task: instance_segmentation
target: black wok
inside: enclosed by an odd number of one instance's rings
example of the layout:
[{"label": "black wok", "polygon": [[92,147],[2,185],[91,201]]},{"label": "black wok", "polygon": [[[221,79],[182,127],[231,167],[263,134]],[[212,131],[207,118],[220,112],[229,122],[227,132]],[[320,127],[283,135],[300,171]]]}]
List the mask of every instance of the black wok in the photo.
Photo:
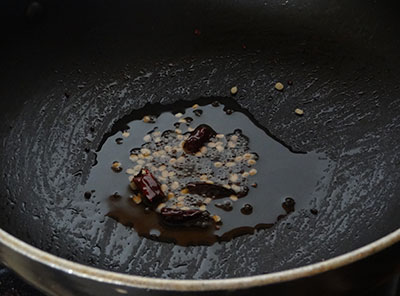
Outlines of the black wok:
[{"label": "black wok", "polygon": [[[330,295],[362,293],[399,273],[400,207],[400,135],[400,23],[396,1],[180,1],[151,1],[3,1],[0,5],[1,26],[0,67],[0,139],[1,182],[0,187],[0,259],[20,275],[50,295],[138,295],[217,294],[292,293],[300,295]],[[94,211],[95,205],[85,200],[81,191],[95,157],[94,152],[113,122],[150,102],[170,103],[210,96],[228,96],[232,85],[240,87],[235,100],[282,141],[299,150],[325,152],[336,164],[326,196],[318,205],[318,215],[299,210],[269,229],[211,246],[182,247],[145,239],[133,240],[133,231]],[[293,85],[280,92],[274,90],[275,82],[293,80]],[[300,107],[306,112],[301,118],[293,114],[293,109]]]}]

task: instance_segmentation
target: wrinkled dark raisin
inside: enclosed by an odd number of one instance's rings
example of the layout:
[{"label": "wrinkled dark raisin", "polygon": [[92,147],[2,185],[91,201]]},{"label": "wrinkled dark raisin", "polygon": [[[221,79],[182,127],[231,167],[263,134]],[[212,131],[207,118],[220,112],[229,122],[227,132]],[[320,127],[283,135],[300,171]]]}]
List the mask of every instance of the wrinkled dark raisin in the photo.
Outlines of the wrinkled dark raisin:
[{"label": "wrinkled dark raisin", "polygon": [[200,217],[202,216],[202,211],[201,211],[197,209],[186,210],[176,209],[164,207],[165,208],[162,208],[160,213],[163,218],[168,222],[173,222],[175,223],[184,221]]},{"label": "wrinkled dark raisin", "polygon": [[258,188],[256,187],[258,186],[256,182],[255,182],[250,185],[254,188]]},{"label": "wrinkled dark raisin", "polygon": [[152,206],[155,206],[165,199],[165,196],[158,181],[156,179],[151,173],[148,169],[143,169],[140,173],[133,178],[132,182],[134,182],[136,186],[145,198],[144,202],[148,201]]},{"label": "wrinkled dark raisin", "polygon": [[216,133],[210,126],[203,124],[197,127],[190,135],[188,139],[184,142],[183,148],[186,153],[190,153],[192,154],[198,152],[201,147],[211,139],[209,138],[211,138],[216,135]]},{"label": "wrinkled dark raisin", "polygon": [[241,209],[241,213],[245,215],[248,215],[252,213],[253,209],[253,207],[249,204],[245,204]]},{"label": "wrinkled dark raisin", "polygon": [[84,193],[84,197],[87,199],[90,199],[92,195],[93,194],[89,191],[88,191]]},{"label": "wrinkled dark raisin", "polygon": [[283,209],[288,213],[286,214],[292,213],[290,212],[294,212],[295,208],[295,202],[291,197],[287,197],[286,199],[285,197],[285,201],[282,204]]},{"label": "wrinkled dark raisin", "polygon": [[316,215],[318,214],[318,210],[313,208],[313,209],[310,210],[311,214]]},{"label": "wrinkled dark raisin", "polygon": [[234,111],[232,109],[228,109],[224,112],[228,115],[231,115]]},{"label": "wrinkled dark raisin", "polygon": [[209,197],[212,198],[219,198],[228,197],[236,193],[232,190],[219,185],[204,183],[190,183],[186,185],[186,187],[191,194],[196,194]]}]

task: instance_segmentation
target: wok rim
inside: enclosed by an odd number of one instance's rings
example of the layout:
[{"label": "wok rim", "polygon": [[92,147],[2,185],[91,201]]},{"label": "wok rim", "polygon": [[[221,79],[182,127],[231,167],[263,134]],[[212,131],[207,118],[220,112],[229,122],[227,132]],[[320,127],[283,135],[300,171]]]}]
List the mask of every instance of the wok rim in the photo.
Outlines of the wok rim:
[{"label": "wok rim", "polygon": [[0,243],[21,255],[27,257],[32,260],[71,275],[103,283],[135,288],[146,289],[176,291],[202,291],[225,290],[235,290],[286,282],[297,279],[308,277],[339,268],[372,255],[400,241],[400,228],[373,242],[349,252],[329,259],[328,260],[282,271],[252,276],[223,279],[201,279],[197,280],[179,279],[169,279],[153,278],[135,275],[131,275],[109,271],[73,262],[51,254],[32,246],[13,236],[0,228]]}]

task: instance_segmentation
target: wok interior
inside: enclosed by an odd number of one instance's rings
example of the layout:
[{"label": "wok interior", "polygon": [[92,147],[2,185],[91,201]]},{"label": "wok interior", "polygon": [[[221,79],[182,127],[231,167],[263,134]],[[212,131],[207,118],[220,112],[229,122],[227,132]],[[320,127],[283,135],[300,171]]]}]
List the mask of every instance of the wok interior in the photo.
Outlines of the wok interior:
[{"label": "wok interior", "polygon": [[[167,1],[83,3],[79,1],[47,3],[45,16],[37,23],[27,23],[13,15],[4,34],[6,42],[1,49],[0,107],[2,120],[0,157],[2,181],[0,185],[1,227],[22,240],[51,253],[78,262],[110,270],[154,277],[173,278],[224,278],[262,274],[321,261],[365,245],[398,228],[400,221],[396,216],[400,209],[399,163],[400,90],[398,86],[399,68],[399,30],[391,2],[363,3],[363,10],[355,9],[357,3],[309,1]],[[298,211],[272,228],[212,246],[184,247],[136,238],[134,232],[99,213],[95,204],[84,199],[82,190],[95,156],[93,152],[85,153],[84,148],[95,149],[114,121],[149,102],[173,103],[178,100],[191,100],[205,96],[227,96],[233,84],[240,89],[235,99],[252,113],[258,121],[286,143],[301,150],[325,152],[336,164],[325,198],[313,205],[320,211],[316,217],[307,211]],[[292,80],[294,85],[282,92],[274,90],[274,82]],[[306,112],[303,117],[294,116],[293,110],[299,106]]]}]

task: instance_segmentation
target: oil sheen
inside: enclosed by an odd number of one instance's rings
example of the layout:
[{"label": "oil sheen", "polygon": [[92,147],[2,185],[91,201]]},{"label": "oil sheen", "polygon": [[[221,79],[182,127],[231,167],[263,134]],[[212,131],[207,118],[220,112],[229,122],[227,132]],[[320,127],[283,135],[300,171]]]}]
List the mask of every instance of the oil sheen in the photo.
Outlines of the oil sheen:
[{"label": "oil sheen", "polygon": [[[104,138],[97,152],[97,161],[91,171],[85,187],[86,195],[95,191],[93,197],[107,208],[107,216],[137,232],[141,236],[156,240],[184,245],[210,245],[219,241],[227,241],[237,236],[252,233],[258,229],[271,227],[278,221],[299,208],[306,209],[312,199],[316,197],[316,189],[329,173],[330,161],[323,153],[295,151],[258,124],[248,111],[241,108],[234,100],[225,98],[205,98],[194,101],[176,103],[172,105],[148,105],[119,120]],[[159,213],[134,199],[135,194],[129,185],[133,177],[140,171],[141,167],[147,167],[164,187],[166,196],[171,195],[167,203],[173,206],[187,206],[177,200],[187,198],[197,202],[195,197],[183,191],[187,183],[199,181],[222,185],[230,189],[234,188],[239,194],[220,198],[208,199],[203,209],[218,222],[214,223],[191,225],[177,223],[173,225],[165,223]],[[173,153],[168,150],[179,146],[179,142],[183,142],[190,132],[201,124],[206,124],[216,131],[218,137],[214,137],[198,155],[189,155],[179,149]],[[121,165],[118,169],[111,169],[112,165],[117,162]],[[139,152],[144,150],[151,158],[146,158]],[[161,159],[159,153],[167,150],[167,151]],[[157,155],[151,155],[156,151]]]}]

